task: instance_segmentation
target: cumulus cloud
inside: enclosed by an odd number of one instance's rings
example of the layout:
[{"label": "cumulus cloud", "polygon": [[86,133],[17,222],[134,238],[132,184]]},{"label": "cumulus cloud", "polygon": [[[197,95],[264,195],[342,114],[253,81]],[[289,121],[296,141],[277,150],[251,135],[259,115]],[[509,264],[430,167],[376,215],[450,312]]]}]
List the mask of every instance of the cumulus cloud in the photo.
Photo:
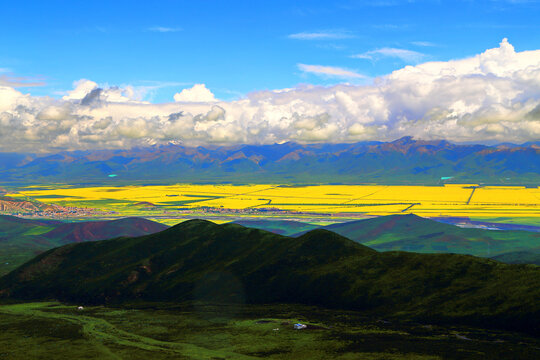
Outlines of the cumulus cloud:
[{"label": "cumulus cloud", "polygon": [[49,151],[63,149],[125,148],[172,142],[192,145],[248,143],[255,144],[289,141],[308,142],[351,142],[363,140],[391,140],[407,135],[425,139],[447,139],[453,141],[510,141],[518,143],[540,139],[540,50],[517,52],[505,38],[499,46],[472,57],[444,62],[429,62],[414,66],[408,66],[376,79],[369,85],[342,84],[328,87],[307,85],[280,90],[254,92],[241,99],[227,102],[217,100],[203,84],[196,85],[177,94],[175,102],[156,104],[140,101],[131,87],[103,86],[89,80],[81,80],[61,99],[31,96],[9,86],[0,85],[0,151]]},{"label": "cumulus cloud", "polygon": [[103,88],[99,87],[98,84],[90,80],[82,79],[73,83],[75,89],[68,91],[66,95],[61,98],[64,100],[79,102],[82,105],[95,105],[101,103],[145,103],[139,100],[143,95],[130,85],[123,88],[116,86]]},{"label": "cumulus cloud", "polygon": [[93,90],[98,88],[98,84],[90,80],[84,79],[73,82],[74,89],[68,92],[63,98],[65,100],[81,100],[89,94]]},{"label": "cumulus cloud", "polygon": [[191,88],[187,89],[183,89],[181,92],[174,95],[174,100],[177,102],[213,102],[217,101],[214,95],[210,90],[206,88],[205,84],[196,84]]},{"label": "cumulus cloud", "polygon": [[329,77],[348,78],[365,78],[365,76],[354,71],[349,70],[339,67],[327,66],[317,65],[297,64],[298,68],[302,71],[306,73],[311,73],[316,75]]},{"label": "cumulus cloud", "polygon": [[418,62],[424,58],[425,54],[416,51],[404,49],[394,48],[389,48],[384,48],[373,50],[360,54],[352,55],[353,58],[368,59],[376,59],[384,57],[391,57],[398,58],[406,62]]}]

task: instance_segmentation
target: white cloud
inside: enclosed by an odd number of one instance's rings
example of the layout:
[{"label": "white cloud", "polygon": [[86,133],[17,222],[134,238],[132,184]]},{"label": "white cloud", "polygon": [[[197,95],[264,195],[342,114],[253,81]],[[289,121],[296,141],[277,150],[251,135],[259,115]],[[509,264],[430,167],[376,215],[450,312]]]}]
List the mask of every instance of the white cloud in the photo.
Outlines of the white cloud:
[{"label": "white cloud", "polygon": [[21,94],[20,92],[10,87],[2,86],[0,83],[0,112],[10,112],[14,110],[17,106],[22,105],[22,106],[30,104],[30,96]]},{"label": "white cloud", "polygon": [[174,95],[174,100],[177,102],[213,102],[217,101],[214,95],[210,90],[206,88],[205,84],[196,84],[191,88],[187,89],[183,89],[181,92]]},{"label": "white cloud", "polygon": [[10,69],[4,68],[0,68],[0,86],[15,87],[33,87],[44,86],[45,82],[38,78],[30,77],[24,77],[16,76],[12,75]]},{"label": "white cloud", "polygon": [[[518,143],[540,139],[540,50],[517,52],[505,38],[499,46],[472,57],[444,62],[429,62],[414,66],[408,66],[376,79],[369,85],[342,84],[329,87],[306,85],[280,91],[258,91],[236,101],[218,101],[204,85],[199,84],[177,94],[181,101],[159,104],[141,102],[131,87],[107,87],[86,79],[76,82],[73,89],[62,99],[31,96],[8,86],[0,86],[0,151],[42,151],[62,149],[124,148],[174,142],[190,145],[245,143],[278,143],[286,141],[313,142],[350,142],[364,140],[390,140],[406,135],[427,139],[447,139],[453,141],[509,141]],[[337,73],[324,67],[315,67],[319,74]]]},{"label": "white cloud", "polygon": [[343,31],[320,31],[318,32],[304,32],[296,33],[288,35],[288,38],[292,39],[301,40],[326,40],[341,39],[345,39],[355,37],[351,33]]},{"label": "white cloud", "polygon": [[412,44],[416,46],[425,47],[433,47],[437,46],[436,44],[431,42],[425,41],[415,41],[410,44]]},{"label": "white cloud", "polygon": [[73,83],[74,89],[68,92],[63,98],[65,100],[81,100],[93,90],[98,88],[98,84],[92,81],[85,79],[81,79]]},{"label": "white cloud", "polygon": [[321,76],[320,75],[329,77],[348,78],[365,78],[365,76],[354,71],[338,67],[317,65],[297,64],[298,68],[302,71],[306,73],[310,73]]},{"label": "white cloud", "polygon": [[418,62],[425,58],[425,54],[416,51],[404,49],[394,48],[385,48],[368,51],[364,53],[351,56],[354,58],[367,59],[375,59],[383,57],[391,57],[398,58],[406,62]]},{"label": "white cloud", "polygon": [[140,103],[144,92],[144,87],[142,90],[129,85],[122,88],[115,86],[102,88],[98,86],[98,84],[90,80],[82,79],[73,83],[75,88],[72,90],[67,92],[67,95],[63,96],[62,100],[78,100],[83,105],[88,105],[92,103],[102,102],[115,103]]},{"label": "white cloud", "polygon": [[170,27],[156,26],[154,27],[148,28],[149,31],[156,32],[165,33],[172,32],[176,32],[181,31],[184,29],[177,27]]}]

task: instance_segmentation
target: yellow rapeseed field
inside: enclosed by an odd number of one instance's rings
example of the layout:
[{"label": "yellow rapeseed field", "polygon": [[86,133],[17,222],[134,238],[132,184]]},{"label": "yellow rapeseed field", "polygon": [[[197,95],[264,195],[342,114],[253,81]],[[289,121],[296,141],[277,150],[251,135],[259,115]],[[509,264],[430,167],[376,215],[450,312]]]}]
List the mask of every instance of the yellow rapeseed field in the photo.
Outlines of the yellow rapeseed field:
[{"label": "yellow rapeseed field", "polygon": [[43,202],[70,206],[99,208],[105,210],[113,210],[126,215],[139,214],[142,208],[167,211],[190,210],[196,211],[204,207],[227,209],[271,208],[306,213],[352,213],[370,215],[384,215],[402,213],[413,213],[423,216],[516,217],[540,217],[540,188],[490,186],[480,187],[474,184],[435,186],[336,185],[304,186],[295,186],[264,184],[248,185],[202,185],[180,184],[163,186],[85,187],[28,187],[13,195],[34,198]]}]

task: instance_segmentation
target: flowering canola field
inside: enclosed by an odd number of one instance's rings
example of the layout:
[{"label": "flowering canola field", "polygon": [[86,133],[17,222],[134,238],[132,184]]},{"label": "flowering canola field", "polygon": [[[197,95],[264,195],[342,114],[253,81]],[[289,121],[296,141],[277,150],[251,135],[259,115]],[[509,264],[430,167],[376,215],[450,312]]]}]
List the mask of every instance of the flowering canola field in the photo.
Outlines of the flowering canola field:
[{"label": "flowering canola field", "polygon": [[128,186],[72,187],[40,186],[24,188],[12,196],[29,197],[47,203],[53,203],[66,206],[89,207],[118,212],[123,215],[141,215],[142,209],[162,210],[172,212],[182,210],[199,210],[205,207],[221,209],[257,209],[269,208],[306,213],[314,213],[382,215],[411,213],[428,217],[447,216],[479,218],[516,217],[540,218],[540,188],[492,186],[478,186],[474,184],[467,184],[436,186],[335,185],[316,185],[304,186],[261,184],[247,185],[206,185],[178,184],[159,186]]}]

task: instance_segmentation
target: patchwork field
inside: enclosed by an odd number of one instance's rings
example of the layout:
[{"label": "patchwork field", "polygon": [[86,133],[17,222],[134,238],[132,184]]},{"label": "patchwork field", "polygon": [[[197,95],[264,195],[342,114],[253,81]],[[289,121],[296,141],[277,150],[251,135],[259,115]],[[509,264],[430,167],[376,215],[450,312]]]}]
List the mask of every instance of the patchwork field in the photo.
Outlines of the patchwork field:
[{"label": "patchwork field", "polygon": [[115,212],[123,216],[153,216],[160,215],[165,219],[181,214],[189,214],[196,216],[210,212],[225,215],[233,210],[246,216],[265,213],[273,217],[279,216],[281,211],[297,212],[298,217],[331,214],[337,218],[347,216],[371,216],[412,213],[426,217],[467,217],[494,221],[512,219],[516,222],[536,225],[540,223],[540,188],[527,187],[481,186],[470,184],[435,186],[336,185],[323,185],[295,186],[263,184],[245,185],[203,185],[179,184],[164,186],[134,186],[114,187],[110,186],[88,187],[64,186],[40,186],[26,187],[9,196],[23,198],[27,197],[46,203],[68,206],[94,208]]}]

